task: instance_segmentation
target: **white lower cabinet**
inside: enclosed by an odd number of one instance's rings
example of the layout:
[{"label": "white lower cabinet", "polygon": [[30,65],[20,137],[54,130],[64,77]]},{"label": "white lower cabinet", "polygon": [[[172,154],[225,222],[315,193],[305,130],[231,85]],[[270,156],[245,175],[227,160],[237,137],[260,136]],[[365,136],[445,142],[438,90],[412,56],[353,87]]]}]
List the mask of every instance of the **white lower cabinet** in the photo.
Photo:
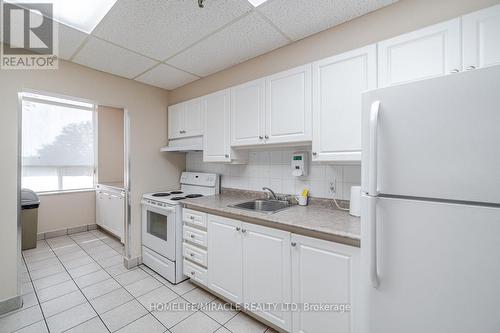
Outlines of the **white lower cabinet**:
[{"label": "white lower cabinet", "polygon": [[313,305],[322,304],[344,306],[349,306],[351,311],[302,311],[293,313],[293,333],[328,333],[332,332],[343,333],[356,331],[354,317],[356,311],[357,287],[359,259],[359,248],[348,246],[292,234],[292,303]]},{"label": "white lower cabinet", "polygon": [[121,242],[124,242],[125,205],[125,197],[123,191],[115,190],[109,190],[98,187],[96,191],[96,224],[120,238]]},{"label": "white lower cabinet", "polygon": [[242,227],[243,263],[243,299],[245,304],[258,305],[265,304],[280,305],[284,305],[284,308],[280,308],[276,309],[268,308],[257,309],[253,312],[279,327],[288,331],[291,331],[291,311],[286,306],[291,303],[291,271],[290,244],[291,234],[288,232],[264,227],[252,224],[243,223]]},{"label": "white lower cabinet", "polygon": [[290,251],[290,233],[217,216],[208,215],[208,287],[219,294],[236,303],[246,306],[255,306],[251,311],[279,327],[291,331],[291,312],[279,309],[269,309],[260,305],[271,304],[289,304],[291,300]]},{"label": "white lower cabinet", "polygon": [[208,279],[208,287],[234,303],[242,303],[242,281],[243,277],[242,268],[241,224],[242,222],[212,215],[208,215]]},{"label": "white lower cabinet", "polygon": [[[356,311],[357,288],[358,282],[359,248],[292,234],[288,232],[208,214],[208,288],[233,302],[246,306],[248,310],[270,323],[288,332],[301,333],[316,333],[329,332],[350,333],[355,331],[355,323],[353,315]],[[301,310],[296,312],[286,307],[291,304],[297,304]],[[321,305],[332,307],[329,311],[314,308]],[[262,305],[278,305],[278,308],[268,307]],[[300,308],[305,305],[305,309]]]},{"label": "white lower cabinet", "polygon": [[183,273],[194,281],[206,287],[208,284],[208,272],[207,268],[208,264],[208,248],[207,225],[207,214],[184,208],[182,213],[183,229]]}]

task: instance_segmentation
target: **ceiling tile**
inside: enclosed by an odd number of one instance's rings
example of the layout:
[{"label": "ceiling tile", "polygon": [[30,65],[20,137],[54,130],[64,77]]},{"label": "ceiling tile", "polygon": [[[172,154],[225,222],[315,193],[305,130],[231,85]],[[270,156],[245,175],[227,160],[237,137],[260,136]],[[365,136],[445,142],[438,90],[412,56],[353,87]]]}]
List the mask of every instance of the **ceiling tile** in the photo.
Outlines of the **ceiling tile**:
[{"label": "ceiling tile", "polygon": [[311,1],[297,0],[271,0],[258,7],[258,10],[268,18],[282,31],[289,37],[295,40],[301,39],[310,35],[324,30],[370,12],[390,4],[397,2],[399,0],[359,0],[355,1],[349,0],[314,0],[314,6]]},{"label": "ceiling tile", "polygon": [[82,65],[106,72],[121,76],[128,78],[133,78],[150,68],[154,66],[157,62],[137,54],[94,37],[91,37],[82,49],[78,52],[73,61]]},{"label": "ceiling tile", "polygon": [[69,60],[74,54],[88,36],[87,34],[78,30],[74,29],[62,24],[58,24],[58,32],[59,38],[58,42],[59,46],[59,58]]},{"label": "ceiling tile", "polygon": [[253,12],[248,15],[190,48],[171,59],[167,63],[200,76],[206,76],[242,62],[287,44],[288,40],[284,37],[256,12]]},{"label": "ceiling tile", "polygon": [[165,89],[171,90],[196,80],[200,78],[193,75],[172,67],[164,64],[160,64],[160,65],[150,70],[137,78],[136,80],[144,83]]},{"label": "ceiling tile", "polygon": [[196,0],[122,0],[115,5],[93,32],[94,35],[155,59],[164,60],[186,48],[247,12],[251,10],[251,5],[245,0],[210,0],[205,2],[205,8],[199,8]]}]

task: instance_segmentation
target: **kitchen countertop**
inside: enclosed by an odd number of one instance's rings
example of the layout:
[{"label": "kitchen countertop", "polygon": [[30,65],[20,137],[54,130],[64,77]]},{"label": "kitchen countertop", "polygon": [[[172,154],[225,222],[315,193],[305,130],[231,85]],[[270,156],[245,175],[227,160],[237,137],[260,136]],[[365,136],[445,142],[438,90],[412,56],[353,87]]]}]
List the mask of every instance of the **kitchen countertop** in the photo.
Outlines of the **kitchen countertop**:
[{"label": "kitchen countertop", "polygon": [[125,188],[124,183],[122,182],[102,182],[98,183],[98,186],[102,186],[111,188],[119,190],[124,190]]},{"label": "kitchen countertop", "polygon": [[183,200],[184,207],[195,210],[226,217],[241,220],[245,222],[258,224],[302,235],[359,247],[360,245],[360,218],[352,216],[347,212],[331,208],[325,208],[315,204],[307,206],[294,206],[283,210],[273,214],[268,214],[239,209],[228,206],[259,198],[255,194],[241,193],[232,193]]}]

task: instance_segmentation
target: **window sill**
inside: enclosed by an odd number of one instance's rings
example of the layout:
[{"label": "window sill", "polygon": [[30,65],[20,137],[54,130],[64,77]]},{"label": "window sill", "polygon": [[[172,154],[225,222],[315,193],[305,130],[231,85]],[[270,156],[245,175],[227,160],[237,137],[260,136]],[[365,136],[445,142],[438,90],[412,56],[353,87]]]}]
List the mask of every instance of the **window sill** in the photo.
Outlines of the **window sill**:
[{"label": "window sill", "polygon": [[90,188],[88,189],[69,190],[63,191],[55,191],[41,192],[37,192],[37,195],[40,196],[47,196],[60,195],[71,194],[80,193],[91,192],[95,192],[95,188]]}]

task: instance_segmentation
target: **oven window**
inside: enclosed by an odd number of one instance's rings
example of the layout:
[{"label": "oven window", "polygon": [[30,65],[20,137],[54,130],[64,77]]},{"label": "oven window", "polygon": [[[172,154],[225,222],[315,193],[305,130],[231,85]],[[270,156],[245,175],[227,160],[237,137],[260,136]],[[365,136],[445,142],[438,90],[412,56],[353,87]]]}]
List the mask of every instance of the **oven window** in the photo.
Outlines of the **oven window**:
[{"label": "oven window", "polygon": [[164,240],[167,241],[167,216],[163,215],[150,211],[148,211],[147,224],[147,232],[152,235]]}]

